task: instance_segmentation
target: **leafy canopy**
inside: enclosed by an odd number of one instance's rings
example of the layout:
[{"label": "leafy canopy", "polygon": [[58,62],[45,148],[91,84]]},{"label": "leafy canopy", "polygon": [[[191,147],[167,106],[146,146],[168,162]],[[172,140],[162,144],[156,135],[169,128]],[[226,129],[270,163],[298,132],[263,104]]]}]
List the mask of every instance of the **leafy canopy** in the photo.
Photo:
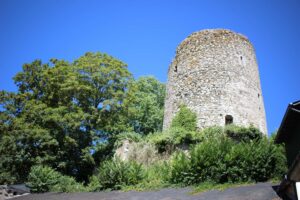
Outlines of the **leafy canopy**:
[{"label": "leafy canopy", "polygon": [[183,105],[182,104],[179,108],[179,110],[176,114],[171,123],[171,128],[182,128],[187,131],[196,131],[197,127],[197,117],[195,113],[190,110],[187,106]]},{"label": "leafy canopy", "polygon": [[97,143],[112,134],[130,130],[130,125],[126,122],[124,103],[129,84],[133,79],[131,74],[128,70],[126,64],[106,54],[98,53],[87,53],[73,62],[55,59],[51,59],[49,63],[42,63],[39,59],[23,66],[23,70],[13,78],[18,88],[18,92],[12,93],[5,91],[0,91],[0,183],[22,182],[26,179],[31,167],[37,164],[47,165],[56,169],[64,174],[70,175],[85,182],[95,167],[95,159],[93,155],[97,155]]},{"label": "leafy canopy", "polygon": [[128,122],[136,133],[147,134],[152,133],[157,131],[161,131],[163,122],[164,103],[165,93],[165,85],[161,83],[153,77],[149,76],[150,77],[142,77],[137,80],[133,82],[129,85],[128,94],[124,101],[127,111],[127,118]]}]

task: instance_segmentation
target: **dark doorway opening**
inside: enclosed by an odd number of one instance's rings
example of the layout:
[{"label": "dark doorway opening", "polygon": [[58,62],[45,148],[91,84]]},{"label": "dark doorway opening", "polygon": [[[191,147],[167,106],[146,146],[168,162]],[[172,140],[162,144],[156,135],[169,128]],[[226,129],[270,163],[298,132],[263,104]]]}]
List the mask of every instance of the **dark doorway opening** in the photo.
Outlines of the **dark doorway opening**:
[{"label": "dark doorway opening", "polygon": [[225,118],[225,125],[228,125],[233,123],[233,117],[230,115],[226,115]]}]

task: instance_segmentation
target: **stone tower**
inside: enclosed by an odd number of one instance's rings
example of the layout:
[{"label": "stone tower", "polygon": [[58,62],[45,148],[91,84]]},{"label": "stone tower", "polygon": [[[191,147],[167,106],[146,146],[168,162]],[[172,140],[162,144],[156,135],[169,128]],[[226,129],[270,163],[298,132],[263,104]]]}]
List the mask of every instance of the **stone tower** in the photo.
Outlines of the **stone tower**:
[{"label": "stone tower", "polygon": [[236,33],[229,30],[217,29],[194,32],[180,44],[177,48],[175,57],[168,70],[168,78],[165,105],[164,122],[163,129],[168,128],[180,105],[184,104],[197,114],[197,125],[200,129],[206,127],[216,125],[222,125],[233,123],[239,125],[248,126],[251,124],[260,129],[263,133],[267,134],[264,105],[260,82],[258,67],[253,46],[245,36]]}]

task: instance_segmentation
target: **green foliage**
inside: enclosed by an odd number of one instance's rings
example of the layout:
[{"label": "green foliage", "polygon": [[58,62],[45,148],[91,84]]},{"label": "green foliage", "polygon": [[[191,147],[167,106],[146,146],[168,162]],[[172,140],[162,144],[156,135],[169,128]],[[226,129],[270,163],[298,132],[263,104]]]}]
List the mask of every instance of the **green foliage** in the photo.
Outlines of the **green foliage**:
[{"label": "green foliage", "polygon": [[115,137],[110,137],[106,140],[101,140],[95,143],[91,149],[95,163],[101,163],[101,162],[110,158],[114,155],[115,143]]},{"label": "green foliage", "polygon": [[[97,191],[108,188],[115,189],[134,186],[153,188],[171,183],[188,185],[205,181],[220,183],[227,182],[254,181],[262,181],[272,178],[280,177],[286,170],[283,148],[262,137],[262,133],[252,126],[247,128],[231,125],[224,127],[212,127],[197,132],[196,114],[183,105],[174,118],[168,131],[160,132],[162,128],[165,86],[153,77],[143,77],[134,81],[125,63],[106,54],[89,52],[72,62],[68,62],[63,60],[51,59],[49,63],[43,63],[39,60],[23,65],[23,70],[13,78],[18,88],[17,92],[0,91],[0,184],[7,184],[23,182],[27,181],[33,192],[60,191],[66,192],[85,191]],[[125,139],[131,141],[134,151],[129,156],[130,162],[124,162],[117,159],[110,160],[114,151]],[[187,154],[179,153],[173,154],[171,162],[159,163],[163,156],[170,156],[175,150],[191,149]],[[92,176],[97,167],[96,163],[101,163],[96,175]],[[83,186],[82,182],[88,186]]]},{"label": "green foliage", "polygon": [[149,134],[145,140],[155,145],[158,150],[159,153],[168,152],[170,153],[174,148],[174,140],[172,136],[172,135],[167,132],[155,132],[157,133]]},{"label": "green foliage", "polygon": [[170,170],[169,161],[167,160],[163,160],[159,161],[150,166],[149,165],[146,172],[146,176],[144,180],[150,183],[151,182],[158,182],[161,184],[168,184],[167,182],[169,179],[170,174]]},{"label": "green foliage", "polygon": [[237,143],[223,135],[218,137],[205,140],[201,143],[196,145],[191,151],[189,156],[182,153],[173,157],[171,168],[171,177],[170,181],[173,183],[178,183],[187,185],[200,183],[206,181],[217,183],[234,182],[265,181],[275,177],[279,177],[283,175],[286,170],[284,156],[282,147],[276,145],[265,137],[260,140],[252,140],[249,142],[243,142]]},{"label": "green foliage", "polygon": [[61,60],[51,59],[49,63],[44,64],[39,60],[23,65],[23,70],[14,77],[19,92],[13,93],[1,91],[0,96],[0,151],[1,183],[7,182],[6,177],[9,173],[16,182],[25,182],[31,166],[39,164],[48,165],[56,169],[61,173],[75,177],[78,181],[87,181],[95,167],[95,161],[100,161],[91,154],[94,148],[94,143],[113,134],[131,129],[125,119],[126,115],[122,104],[127,94],[128,83],[133,79],[127,68],[126,64],[108,55],[100,53],[87,53],[71,63]]},{"label": "green foliage", "polygon": [[72,62],[55,59],[51,59],[49,63],[42,63],[39,59],[23,65],[23,70],[13,78],[18,88],[18,92],[13,93],[0,90],[0,184],[26,181],[31,166],[40,164],[52,167],[64,174],[74,177],[79,181],[89,182],[87,177],[91,176],[96,164],[112,155],[114,139],[113,135],[134,130],[142,135],[161,130],[162,125],[165,90],[165,85],[161,83],[152,77],[143,77],[134,82],[131,74],[127,69],[127,65],[121,61],[106,54],[88,52]]},{"label": "green foliage", "polygon": [[102,187],[97,176],[93,175],[89,178],[89,185],[88,183],[87,188],[86,190],[90,192],[95,192],[100,191]]},{"label": "green foliage", "polygon": [[195,113],[190,110],[187,106],[183,105],[181,105],[178,112],[176,114],[172,121],[171,126],[171,128],[183,128],[184,130],[191,131],[196,131],[197,127],[197,122],[196,124],[197,118],[197,117]]},{"label": "green foliage", "polygon": [[31,192],[39,192],[37,193],[53,191],[54,192],[81,192],[86,190],[86,189],[83,185],[83,184],[76,182],[76,181],[73,177],[65,176],[64,176],[60,173],[47,166],[43,166],[37,165],[39,166],[33,166],[28,177],[28,182],[25,184],[30,188]]},{"label": "green foliage", "polygon": [[126,97],[124,101],[124,107],[126,107],[127,116],[126,117],[128,122],[131,126],[135,132],[142,134],[147,134],[158,131],[161,131],[162,127],[163,119],[165,91],[165,85],[154,78],[150,76],[142,77],[137,80],[132,82],[129,86],[128,92]]},{"label": "green foliage", "polygon": [[54,185],[51,189],[51,191],[56,192],[83,192],[87,190],[87,188],[83,186],[83,184],[76,182],[76,180],[72,177],[60,175],[58,179],[58,183]]},{"label": "green foliage", "polygon": [[224,130],[226,135],[232,139],[238,142],[245,141],[243,142],[248,142],[252,140],[258,140],[262,138],[263,134],[256,128],[252,125],[249,127],[244,127],[238,126],[231,124],[232,125],[227,125]]},{"label": "green foliage", "polygon": [[[207,188],[223,188],[238,183],[260,182],[272,179],[280,179],[286,171],[286,160],[283,147],[274,144],[274,140],[265,138],[241,141],[234,140],[226,135],[222,127],[210,127],[192,136],[181,131],[179,134],[188,135],[184,137],[178,136],[175,132],[151,134],[147,136],[146,140],[132,133],[124,134],[120,138],[135,138],[137,142],[132,143],[134,149],[133,154],[129,154],[129,161],[122,161],[118,158],[112,159],[102,162],[94,175],[89,177],[89,183],[85,186],[77,182],[72,177],[64,176],[48,167],[37,166],[32,168],[30,175],[30,180],[28,184],[34,192],[56,191],[65,192],[90,191],[97,191],[109,189],[138,190],[156,189],[172,185],[172,184],[184,186],[201,184],[197,190],[201,190]],[[187,141],[191,141],[195,142],[188,153],[180,150],[179,146],[173,155],[159,154],[152,144],[156,141],[160,141],[168,136],[169,144],[175,145],[180,145]],[[183,138],[192,138],[191,140],[181,139]]]},{"label": "green foliage", "polygon": [[231,147],[232,147],[233,143],[225,137],[218,138],[203,142],[202,144],[195,146],[191,153],[191,162],[192,168],[196,167],[193,172],[196,176],[195,183],[208,180],[214,181],[218,183],[226,182],[226,171],[227,167],[224,161],[227,157]]},{"label": "green foliage", "polygon": [[174,127],[164,132],[158,132],[151,134],[147,136],[146,140],[155,145],[158,150],[159,153],[168,152],[166,153],[171,153],[177,148],[184,145],[188,146],[192,144],[195,144],[201,141],[202,141],[202,136],[199,132],[193,131],[188,131],[181,127]]},{"label": "green foliage", "polygon": [[231,181],[246,181],[250,180],[257,181],[265,181],[273,177],[282,176],[287,169],[282,167],[286,163],[283,159],[283,152],[281,148],[277,146],[271,141],[269,141],[264,137],[261,141],[252,141],[249,143],[241,143],[235,146],[232,150],[230,154],[231,157],[228,160],[229,165],[236,167],[231,172],[228,177]]},{"label": "green foliage", "polygon": [[201,130],[199,135],[200,135],[199,137],[203,140],[209,140],[219,138],[223,138],[224,136],[224,128],[220,126],[214,126],[206,128],[202,130]]},{"label": "green foliage", "polygon": [[[285,155],[285,149],[283,145],[272,145],[272,150],[271,154],[273,159],[274,159],[273,164],[275,165],[273,170],[272,171],[272,175],[271,175],[273,179],[277,180],[281,180],[282,179],[284,174],[286,174],[287,170],[287,159]],[[274,143],[275,142],[271,139],[270,143]]]},{"label": "green foliage", "polygon": [[134,161],[121,161],[121,160],[117,158],[115,159],[106,161],[102,163],[100,167],[97,171],[98,171],[97,176],[99,178],[99,182],[103,190],[104,189],[119,189],[123,186],[130,185],[134,185],[136,184],[143,179],[144,173],[144,171],[142,165],[137,163]]},{"label": "green foliage", "polygon": [[16,178],[13,173],[12,175],[11,173],[6,171],[2,171],[1,173],[0,171],[0,180],[1,180],[0,184],[5,184],[3,185],[11,184],[15,183],[16,179]]},{"label": "green foliage", "polygon": [[122,187],[122,190],[128,191],[129,190],[142,191],[149,190],[153,190],[160,189],[166,187],[171,186],[170,182],[168,181],[169,179],[169,163],[166,161],[159,161],[150,165],[145,168],[145,173],[144,177],[138,184],[134,185],[126,186]]},{"label": "green foliage", "polygon": [[52,169],[52,168],[45,166],[33,166],[28,177],[28,182],[25,184],[30,188],[31,192],[47,192],[51,190],[55,185],[59,183],[59,178],[62,176],[57,172]]},{"label": "green foliage", "polygon": [[176,145],[184,144],[188,145],[193,144],[200,142],[201,142],[202,138],[198,131],[194,131],[186,130],[185,128],[179,127],[173,127],[168,131],[171,136],[172,134],[173,142]]},{"label": "green foliage", "polygon": [[114,144],[115,148],[117,148],[122,145],[123,141],[125,140],[129,140],[131,142],[138,142],[142,141],[142,137],[139,133],[133,132],[123,132],[125,133],[121,133],[115,136],[115,140]]},{"label": "green foliage", "polygon": [[194,177],[191,170],[191,162],[189,158],[182,152],[178,153],[176,153],[173,157],[171,163],[171,170],[170,174],[169,181],[174,184],[179,184],[188,185],[193,183],[196,181],[193,181]]}]

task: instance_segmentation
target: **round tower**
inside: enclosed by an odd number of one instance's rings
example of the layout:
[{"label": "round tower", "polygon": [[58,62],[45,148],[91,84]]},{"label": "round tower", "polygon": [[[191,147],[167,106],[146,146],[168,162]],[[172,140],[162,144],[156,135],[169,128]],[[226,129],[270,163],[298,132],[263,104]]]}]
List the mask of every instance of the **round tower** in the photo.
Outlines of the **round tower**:
[{"label": "round tower", "polygon": [[260,129],[263,133],[267,134],[264,105],[260,82],[258,67],[253,46],[245,36],[236,33],[229,30],[217,29],[194,32],[180,44],[177,48],[175,57],[168,70],[168,78],[165,105],[164,122],[163,129],[168,128],[180,105],[184,104],[197,114],[197,125],[200,129],[206,127],[216,125],[223,125],[232,123],[238,125],[249,126],[251,124]]}]

